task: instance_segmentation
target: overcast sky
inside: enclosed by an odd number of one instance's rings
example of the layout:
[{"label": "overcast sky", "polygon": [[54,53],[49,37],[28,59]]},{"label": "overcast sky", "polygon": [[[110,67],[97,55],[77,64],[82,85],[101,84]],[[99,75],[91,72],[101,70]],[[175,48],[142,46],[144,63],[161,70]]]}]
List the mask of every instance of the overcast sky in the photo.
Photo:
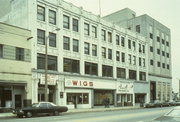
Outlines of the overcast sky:
[{"label": "overcast sky", "polygon": [[[180,80],[180,12],[179,14],[180,8],[180,0],[101,0],[101,15],[104,16],[109,14],[127,7],[135,11],[137,16],[144,14],[147,14],[160,22],[166,26],[171,29],[171,37],[172,45],[171,43],[172,53],[171,51],[172,57],[172,66],[173,86],[173,90],[177,92],[179,87],[176,86],[178,86],[178,82],[177,78],[179,78]],[[91,12],[97,15],[100,13],[99,10],[99,0],[66,0],[64,1],[70,2],[77,6],[82,6],[84,10],[90,11]]]}]

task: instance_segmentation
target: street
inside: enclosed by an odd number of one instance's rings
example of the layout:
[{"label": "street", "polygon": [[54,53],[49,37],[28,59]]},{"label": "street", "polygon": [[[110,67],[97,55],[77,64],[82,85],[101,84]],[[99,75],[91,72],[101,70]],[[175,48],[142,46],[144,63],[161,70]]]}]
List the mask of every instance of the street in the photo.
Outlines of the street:
[{"label": "street", "polygon": [[165,107],[163,108],[149,108],[126,110],[111,111],[93,112],[75,113],[64,113],[59,116],[48,116],[28,118],[9,118],[1,119],[0,121],[3,122],[25,122],[23,121],[30,122],[60,122],[58,121],[65,122],[149,122],[154,118],[158,117],[169,111],[172,107]]}]

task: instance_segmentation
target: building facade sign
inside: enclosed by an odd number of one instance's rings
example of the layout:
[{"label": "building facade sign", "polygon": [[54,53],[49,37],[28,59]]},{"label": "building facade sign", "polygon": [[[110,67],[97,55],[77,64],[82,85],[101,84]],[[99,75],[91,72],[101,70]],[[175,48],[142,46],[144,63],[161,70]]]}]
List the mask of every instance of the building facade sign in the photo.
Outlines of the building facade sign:
[{"label": "building facade sign", "polygon": [[66,79],[65,82],[65,87],[74,87],[87,88],[93,88],[93,82],[92,81],[82,80],[78,80]]},{"label": "building facade sign", "polygon": [[133,83],[117,83],[117,91],[115,92],[120,93],[133,93],[134,91],[134,87]]},{"label": "building facade sign", "polygon": [[[49,85],[56,85],[58,78],[58,76],[56,75],[52,75],[48,74],[47,77],[48,86]],[[45,84],[45,75],[43,74],[41,74],[40,80],[40,84]]]}]

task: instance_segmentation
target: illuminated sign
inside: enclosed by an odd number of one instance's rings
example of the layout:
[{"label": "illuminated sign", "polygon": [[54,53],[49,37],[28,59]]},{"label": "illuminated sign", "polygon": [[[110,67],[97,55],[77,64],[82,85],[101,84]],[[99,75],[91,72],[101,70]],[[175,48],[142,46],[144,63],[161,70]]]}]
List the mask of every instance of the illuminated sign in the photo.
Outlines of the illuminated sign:
[{"label": "illuminated sign", "polygon": [[87,88],[85,87],[89,88],[92,88],[93,86],[93,82],[92,81],[82,80],[78,80],[66,79],[65,82],[65,86],[68,87],[82,87]]}]

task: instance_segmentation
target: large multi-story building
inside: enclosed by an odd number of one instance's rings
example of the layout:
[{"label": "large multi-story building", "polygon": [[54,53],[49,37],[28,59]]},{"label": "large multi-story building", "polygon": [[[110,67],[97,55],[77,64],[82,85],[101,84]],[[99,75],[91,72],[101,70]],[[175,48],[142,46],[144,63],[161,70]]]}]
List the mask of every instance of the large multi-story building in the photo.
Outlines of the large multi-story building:
[{"label": "large multi-story building", "polygon": [[[47,40],[48,50],[48,82],[49,100],[59,105],[66,105],[70,108],[90,108],[99,105],[103,105],[103,101],[107,98],[110,100],[110,104],[116,106],[116,105],[121,106],[138,105],[139,103],[150,102],[150,91],[154,90],[153,82],[149,82],[148,75],[148,71],[152,66],[148,65],[148,50],[147,46],[149,43],[149,37],[147,42],[145,37],[141,36],[141,33],[135,33],[128,29],[122,28],[117,23],[108,22],[107,18],[102,18],[73,5],[62,0],[14,0],[10,2],[12,11],[2,18],[1,21],[28,29],[32,31],[32,43],[31,45],[32,49],[31,53],[32,57],[31,59],[32,65],[32,102],[43,101],[44,99],[44,86],[45,82],[44,78],[45,60],[45,45]],[[163,84],[161,88],[171,88],[167,86],[172,84],[168,81],[159,83]],[[155,74],[155,68],[149,74]],[[167,91],[166,94],[162,92],[160,93],[167,96]],[[160,59],[165,57],[160,56]],[[58,27],[60,30],[56,31]],[[155,92],[151,92],[151,93],[156,94]]]},{"label": "large multi-story building", "polygon": [[0,110],[3,108],[15,108],[25,106],[31,103],[32,93],[31,95],[32,84],[31,86],[32,82],[31,76],[32,78],[31,67],[31,42],[30,38],[31,34],[29,30],[2,23],[0,23]]},{"label": "large multi-story building", "polygon": [[127,8],[124,9],[119,11],[103,17],[106,20],[114,23],[120,26],[128,29],[134,32],[146,37],[148,42],[148,76],[150,84],[150,100],[153,101],[157,100],[162,101],[162,102],[171,100],[172,77],[171,56],[171,38],[170,29],[151,17],[145,14],[146,15],[137,16],[136,18],[136,13],[133,11]]}]

